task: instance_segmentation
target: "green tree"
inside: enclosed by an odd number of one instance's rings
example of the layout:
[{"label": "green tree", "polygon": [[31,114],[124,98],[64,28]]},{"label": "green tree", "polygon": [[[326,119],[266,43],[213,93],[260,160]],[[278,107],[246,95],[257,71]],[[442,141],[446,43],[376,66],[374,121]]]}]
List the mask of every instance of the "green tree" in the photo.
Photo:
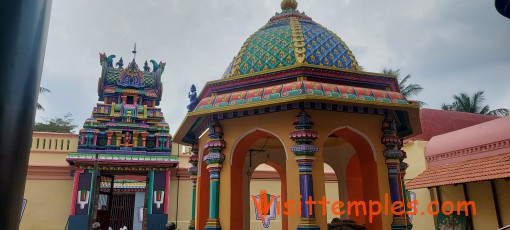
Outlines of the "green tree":
[{"label": "green tree", "polygon": [[[48,89],[43,87],[40,87],[39,92],[39,94],[50,93],[52,92]],[[44,111],[45,111],[44,107],[39,103],[37,101],[37,105],[36,103],[37,110]]]},{"label": "green tree", "polygon": [[51,132],[64,133],[68,133],[72,132],[73,129],[77,128],[77,126],[74,122],[72,118],[72,114],[68,113],[62,117],[55,117],[48,120],[49,119],[44,119],[43,118],[44,122],[37,122],[34,126],[34,131],[43,132]]},{"label": "green tree", "polygon": [[[396,76],[398,80],[398,84],[400,91],[400,92],[406,99],[410,99],[414,96],[416,96],[422,92],[424,88],[421,85],[417,84],[408,84],[407,80],[408,81],[411,77],[409,74],[402,78],[400,75],[400,69],[395,70],[387,68],[384,68],[383,73],[385,74],[392,75]],[[417,100],[413,100],[421,107],[422,107],[426,105],[426,103],[422,101]]]},{"label": "green tree", "polygon": [[453,96],[454,102],[450,104],[442,104],[442,109],[445,110],[457,111],[464,112],[480,114],[488,115],[501,116],[506,116],[510,115],[510,110],[506,108],[501,108],[493,110],[490,109],[489,105],[483,105],[485,100],[484,91],[476,91],[471,97],[466,93],[462,93]]}]

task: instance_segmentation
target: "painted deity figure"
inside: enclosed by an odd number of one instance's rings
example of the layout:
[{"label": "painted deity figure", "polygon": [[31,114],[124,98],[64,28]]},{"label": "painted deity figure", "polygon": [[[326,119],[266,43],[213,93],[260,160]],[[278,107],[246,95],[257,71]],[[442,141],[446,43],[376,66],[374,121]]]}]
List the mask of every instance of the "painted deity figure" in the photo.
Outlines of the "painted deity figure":
[{"label": "painted deity figure", "polygon": [[125,146],[127,146],[131,144],[132,140],[132,138],[131,133],[128,132],[124,134],[123,137],[123,142]]},{"label": "painted deity figure", "polygon": [[198,104],[196,89],[195,85],[192,85],[189,93],[188,94],[188,98],[190,99],[190,103],[187,107],[187,108],[189,112],[192,111],[193,107],[197,104]]}]

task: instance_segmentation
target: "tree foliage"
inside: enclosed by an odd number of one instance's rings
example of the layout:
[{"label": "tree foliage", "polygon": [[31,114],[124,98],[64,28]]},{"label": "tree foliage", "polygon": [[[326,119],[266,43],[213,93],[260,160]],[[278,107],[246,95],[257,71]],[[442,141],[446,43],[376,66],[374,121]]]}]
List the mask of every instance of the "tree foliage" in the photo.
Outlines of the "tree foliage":
[{"label": "tree foliage", "polygon": [[443,110],[447,110],[464,112],[480,114],[488,115],[501,116],[506,116],[510,115],[510,110],[506,108],[501,108],[493,110],[490,109],[489,105],[484,105],[483,103],[485,100],[484,91],[476,91],[471,97],[466,93],[462,93],[453,96],[454,101],[450,104],[443,104],[442,107]]},{"label": "tree foliage", "polygon": [[[40,87],[39,90],[39,94],[50,93],[52,92],[48,89],[43,87]],[[45,111],[44,107],[39,103],[37,101],[37,105],[36,103],[37,110],[44,111]]]},{"label": "tree foliage", "polygon": [[[398,80],[398,84],[400,91],[401,94],[407,99],[416,96],[422,92],[424,88],[421,85],[417,84],[408,84],[408,80],[412,77],[409,74],[402,78],[400,75],[400,69],[395,70],[387,68],[386,67],[383,71],[384,74],[392,75],[396,76]],[[417,100],[413,100],[421,107],[422,107],[426,105],[426,103],[422,101]]]},{"label": "tree foliage", "polygon": [[72,118],[72,114],[68,113],[62,117],[56,117],[49,119],[44,119],[43,118],[44,122],[37,122],[34,126],[34,131],[41,132],[51,132],[64,133],[68,133],[72,132],[73,129],[77,128],[77,126]]}]

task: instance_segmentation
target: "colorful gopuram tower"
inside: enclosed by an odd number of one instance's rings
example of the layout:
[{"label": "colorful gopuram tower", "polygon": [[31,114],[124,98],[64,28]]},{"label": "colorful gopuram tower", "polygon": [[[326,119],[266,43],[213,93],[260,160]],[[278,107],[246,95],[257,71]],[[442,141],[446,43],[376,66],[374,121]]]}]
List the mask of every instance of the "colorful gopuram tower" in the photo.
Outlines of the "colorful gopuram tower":
[{"label": "colorful gopuram tower", "polygon": [[[275,14],[268,22],[247,39],[223,76],[207,83],[198,95],[192,86],[189,98],[188,113],[174,137],[174,142],[193,146],[193,156],[190,161],[193,166],[190,171],[194,193],[190,202],[194,207],[189,229],[254,229],[249,217],[254,211],[250,209],[251,195],[250,180],[256,167],[263,164],[273,167],[279,175],[281,183],[279,199],[281,220],[270,225],[278,229],[306,229],[310,230],[327,229],[327,225],[334,217],[353,220],[371,230],[392,229],[411,229],[411,224],[401,207],[394,214],[390,210],[374,216],[349,214],[346,209],[349,200],[367,204],[371,201],[379,202],[383,205],[405,201],[403,179],[407,165],[403,161],[406,155],[400,150],[402,139],[421,133],[418,105],[408,100],[400,93],[397,78],[392,75],[366,72],[361,69],[351,51],[341,38],[318,23],[304,13],[297,10],[298,3],[294,0],[283,0],[281,4],[282,11]],[[333,169],[338,180],[338,196],[325,207],[316,202],[321,201],[326,194],[324,171],[325,163]],[[323,210],[330,209],[339,200],[345,205],[336,216],[327,216]]]},{"label": "colorful gopuram tower", "polygon": [[165,121],[159,105],[163,90],[161,78],[165,68],[165,63],[151,60],[152,68],[146,61],[141,71],[134,58],[125,68],[122,58],[114,64],[115,55],[107,55],[103,53],[99,56],[102,70],[98,85],[99,103],[92,109],[92,117],[87,119],[79,132],[80,140],[77,152],[67,155],[67,161],[74,166],[74,183],[69,221],[69,230],[87,230],[93,222],[99,222],[102,229],[118,229],[126,225],[130,229],[139,227],[145,229],[163,229],[167,222],[170,170],[178,164],[178,158],[171,155],[171,147],[172,137],[169,133],[169,125]]}]

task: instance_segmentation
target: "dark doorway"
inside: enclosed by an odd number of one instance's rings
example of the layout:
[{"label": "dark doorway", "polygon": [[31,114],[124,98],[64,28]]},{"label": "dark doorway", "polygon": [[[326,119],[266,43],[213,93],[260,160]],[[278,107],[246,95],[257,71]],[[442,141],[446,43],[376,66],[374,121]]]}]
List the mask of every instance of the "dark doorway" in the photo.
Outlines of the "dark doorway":
[{"label": "dark doorway", "polygon": [[127,104],[133,104],[134,102],[134,97],[132,96],[127,96]]},{"label": "dark doorway", "polygon": [[125,226],[129,229],[133,229],[134,203],[135,205],[135,194],[113,194],[113,203],[111,212],[110,227],[113,229],[119,229]]}]

